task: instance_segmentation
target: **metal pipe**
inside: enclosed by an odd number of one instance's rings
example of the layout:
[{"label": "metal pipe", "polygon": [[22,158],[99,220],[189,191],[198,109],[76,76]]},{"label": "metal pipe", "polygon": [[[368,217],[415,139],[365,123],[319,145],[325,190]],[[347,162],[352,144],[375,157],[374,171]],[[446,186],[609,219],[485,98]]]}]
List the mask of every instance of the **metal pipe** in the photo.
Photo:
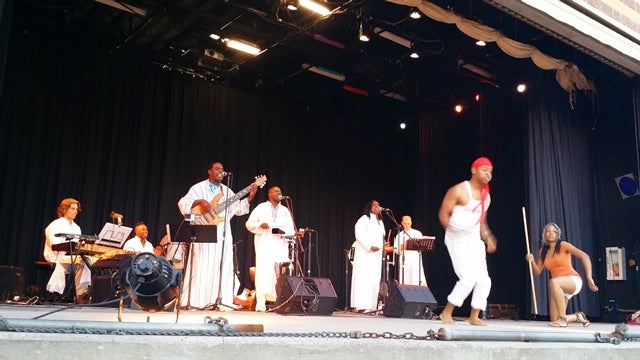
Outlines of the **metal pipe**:
[{"label": "metal pipe", "polygon": [[464,330],[445,328],[440,328],[437,335],[437,340],[470,341],[509,341],[532,342],[576,342],[595,343],[604,342],[619,343],[619,339],[614,336],[603,335],[596,332],[592,333],[560,332],[535,332],[521,331],[469,330]]},{"label": "metal pipe", "polygon": [[86,321],[47,320],[19,319],[5,318],[0,315],[0,331],[25,332],[50,333],[111,334],[125,335],[126,334],[141,334],[186,335],[213,335],[218,333],[242,331],[249,332],[262,332],[264,328],[262,324],[229,326],[226,322],[212,322],[201,324],[184,324],[136,322],[127,323],[123,322]]}]

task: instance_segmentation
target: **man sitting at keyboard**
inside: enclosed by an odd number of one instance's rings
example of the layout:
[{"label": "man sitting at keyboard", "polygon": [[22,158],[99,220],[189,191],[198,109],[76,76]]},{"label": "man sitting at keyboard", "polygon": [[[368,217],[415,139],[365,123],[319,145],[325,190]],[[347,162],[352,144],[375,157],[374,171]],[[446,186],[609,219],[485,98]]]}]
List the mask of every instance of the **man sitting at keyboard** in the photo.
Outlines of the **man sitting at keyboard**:
[{"label": "man sitting at keyboard", "polygon": [[[91,282],[91,273],[89,267],[91,260],[85,259],[81,256],[75,255],[67,255],[67,251],[54,251],[51,246],[58,244],[68,244],[68,241],[77,241],[81,233],[81,228],[74,221],[81,208],[79,200],[71,198],[66,198],[61,201],[57,209],[58,218],[50,223],[45,230],[45,244],[43,254],[45,259],[56,264],[53,272],[46,287],[47,291],[52,293],[63,294],[65,289],[66,281],[66,274],[73,270],[75,278],[75,303],[87,303],[89,300],[89,286]],[[72,269],[72,264],[75,264]]]}]

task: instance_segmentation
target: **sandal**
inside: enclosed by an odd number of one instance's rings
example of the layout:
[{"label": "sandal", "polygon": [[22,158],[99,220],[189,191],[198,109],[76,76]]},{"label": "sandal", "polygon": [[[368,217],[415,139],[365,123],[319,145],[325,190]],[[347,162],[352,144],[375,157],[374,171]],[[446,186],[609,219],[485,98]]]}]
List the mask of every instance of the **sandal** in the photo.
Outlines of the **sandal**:
[{"label": "sandal", "polygon": [[590,322],[584,313],[585,312],[580,311],[573,314],[576,316],[577,320],[577,321],[581,323],[583,327],[588,327],[590,324]]},{"label": "sandal", "polygon": [[549,323],[549,326],[554,327],[563,327],[563,328],[568,326],[568,322],[567,321],[566,316],[560,316],[557,320]]}]

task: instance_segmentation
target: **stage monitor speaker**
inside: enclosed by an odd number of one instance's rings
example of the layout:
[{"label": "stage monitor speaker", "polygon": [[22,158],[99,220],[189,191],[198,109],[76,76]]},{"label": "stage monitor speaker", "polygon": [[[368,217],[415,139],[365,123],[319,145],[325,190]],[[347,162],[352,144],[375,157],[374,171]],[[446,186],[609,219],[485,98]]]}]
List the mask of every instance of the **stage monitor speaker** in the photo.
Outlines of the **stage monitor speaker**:
[{"label": "stage monitor speaker", "polygon": [[331,315],[338,299],[330,279],[326,278],[315,278],[284,275],[279,277],[276,287],[277,298],[275,312],[281,314]]},{"label": "stage monitor speaker", "polygon": [[[100,306],[111,307],[119,307],[119,301],[114,301],[120,298],[120,293],[124,291],[124,285],[122,281],[122,274],[123,264],[125,268],[130,265],[133,255],[129,254],[118,254],[109,258],[100,260],[93,264],[91,268],[92,278],[91,303],[98,304],[106,302],[111,302]],[[130,307],[131,300],[128,296],[124,303],[124,307]],[[127,296],[126,291],[122,295]]]},{"label": "stage monitor speaker", "polygon": [[23,296],[25,291],[24,271],[21,267],[7,266],[0,266],[0,281],[1,299],[4,300],[13,301]]},{"label": "stage monitor speaker", "polygon": [[388,295],[383,310],[383,314],[388,317],[417,318],[421,318],[430,319],[432,315],[432,309],[437,308],[437,301],[428,287],[424,286],[398,284],[394,282],[389,283]]}]

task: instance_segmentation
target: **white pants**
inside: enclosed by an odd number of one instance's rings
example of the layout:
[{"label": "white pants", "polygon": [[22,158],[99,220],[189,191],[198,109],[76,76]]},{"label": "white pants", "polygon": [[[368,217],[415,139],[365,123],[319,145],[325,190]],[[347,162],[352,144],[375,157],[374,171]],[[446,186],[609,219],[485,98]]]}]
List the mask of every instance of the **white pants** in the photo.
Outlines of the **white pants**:
[{"label": "white pants", "polygon": [[453,289],[447,298],[448,302],[458,307],[462,305],[465,300],[472,291],[471,308],[483,310],[486,308],[487,302],[491,287],[491,280],[488,274],[486,259],[486,251],[484,243],[480,240],[479,235],[462,232],[455,232],[447,231],[445,234],[445,241],[452,263],[453,267],[458,279]]},{"label": "white pants", "polygon": [[[67,255],[56,257],[56,265],[46,287],[48,292],[63,294],[65,289],[66,281],[66,274],[71,272],[72,257]],[[91,284],[91,273],[87,264],[83,261],[81,256],[74,256],[75,264],[74,272],[75,274],[75,287],[76,295],[81,295],[87,292],[90,284]]]}]

